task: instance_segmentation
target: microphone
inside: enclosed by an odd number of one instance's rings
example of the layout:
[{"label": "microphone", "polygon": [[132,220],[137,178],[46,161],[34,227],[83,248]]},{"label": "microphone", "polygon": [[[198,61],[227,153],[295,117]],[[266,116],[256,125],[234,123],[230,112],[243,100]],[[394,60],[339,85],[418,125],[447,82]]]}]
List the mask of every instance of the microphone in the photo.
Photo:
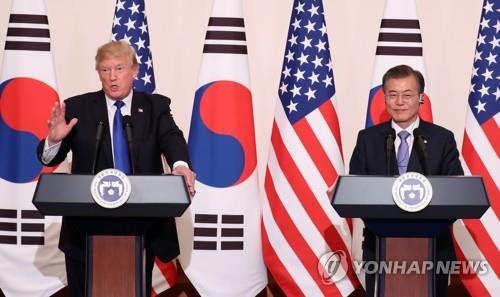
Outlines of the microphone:
[{"label": "microphone", "polygon": [[105,125],[104,121],[100,121],[96,124],[97,130],[96,128],[95,147],[92,165],[92,173],[96,175],[96,167],[97,159],[100,149],[102,142],[102,138]]},{"label": "microphone", "polygon": [[132,173],[134,176],[135,172],[135,165],[133,155],[134,157],[133,150],[133,139],[132,130],[133,126],[132,123],[132,119],[130,115],[126,115],[122,117],[123,127],[125,130],[129,152],[129,158],[131,166]]},{"label": "microphone", "polygon": [[423,135],[421,130],[420,128],[416,128],[413,130],[413,134],[415,139],[415,143],[417,146],[417,152],[419,156],[421,162],[423,173],[426,177],[429,173],[428,167],[426,145],[427,141]]},{"label": "microphone", "polygon": [[387,175],[390,176],[392,175],[392,156],[394,151],[394,147],[395,135],[396,135],[395,131],[392,127],[390,128],[389,128],[385,136],[386,142],[386,165]]}]

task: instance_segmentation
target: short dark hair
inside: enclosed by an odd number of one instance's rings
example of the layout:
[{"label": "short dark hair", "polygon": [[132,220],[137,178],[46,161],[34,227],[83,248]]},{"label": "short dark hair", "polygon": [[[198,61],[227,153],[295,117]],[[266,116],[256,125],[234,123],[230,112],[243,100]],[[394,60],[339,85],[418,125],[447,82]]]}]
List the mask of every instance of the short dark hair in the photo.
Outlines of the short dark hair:
[{"label": "short dark hair", "polygon": [[418,89],[419,94],[423,94],[425,87],[425,81],[423,76],[421,72],[417,70],[415,70],[411,67],[407,65],[402,64],[391,68],[383,75],[382,83],[382,87],[385,94],[385,88],[386,84],[389,79],[395,79],[404,78],[409,76],[413,76],[416,80],[419,85],[419,91]]}]

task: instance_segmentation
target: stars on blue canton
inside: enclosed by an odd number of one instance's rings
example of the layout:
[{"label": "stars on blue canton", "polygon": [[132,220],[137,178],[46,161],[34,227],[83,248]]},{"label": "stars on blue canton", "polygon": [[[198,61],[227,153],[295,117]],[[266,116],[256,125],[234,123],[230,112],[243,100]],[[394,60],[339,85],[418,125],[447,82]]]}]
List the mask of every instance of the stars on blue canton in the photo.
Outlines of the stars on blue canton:
[{"label": "stars on blue canton", "polygon": [[140,91],[151,93],[155,91],[155,83],[152,59],[150,48],[150,42],[144,0],[117,0],[112,28],[112,40],[123,40],[129,43],[135,48],[140,68],[138,75],[134,83],[134,89]]},{"label": "stars on blue canton", "polygon": [[279,90],[279,97],[289,120],[293,124],[317,108],[324,102],[332,98],[335,92],[330,54],[322,3],[321,1],[312,1],[303,0],[294,2],[294,7],[290,22]]},{"label": "stars on blue canton", "polygon": [[500,110],[500,67],[499,63],[500,47],[500,3],[497,1],[485,1],[482,11],[479,34],[478,35],[471,81],[471,85],[469,97],[469,104],[474,115],[479,123],[481,124],[497,114]]}]

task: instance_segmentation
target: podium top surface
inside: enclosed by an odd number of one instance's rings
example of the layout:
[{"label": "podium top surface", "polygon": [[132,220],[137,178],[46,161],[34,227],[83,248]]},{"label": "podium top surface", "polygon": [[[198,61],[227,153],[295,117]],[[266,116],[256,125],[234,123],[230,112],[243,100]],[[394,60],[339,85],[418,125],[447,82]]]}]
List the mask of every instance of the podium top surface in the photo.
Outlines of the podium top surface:
[{"label": "podium top surface", "polygon": [[129,217],[146,218],[163,217],[176,217],[181,215],[190,204],[190,199],[183,177],[174,175],[142,175],[128,176],[131,183],[131,193],[127,202],[118,208],[108,209],[100,206],[93,199],[91,193],[91,183],[94,175],[65,174],[55,173],[57,174],[42,174],[38,182],[33,199],[33,203],[44,215],[94,217]]},{"label": "podium top surface", "polygon": [[407,212],[399,208],[395,203],[392,196],[392,186],[397,177],[379,176],[345,175],[347,176],[339,176],[335,189],[332,205],[341,217],[372,219],[407,219],[452,220],[463,218],[479,218],[489,208],[489,203],[484,185],[481,177],[475,176],[427,176],[433,188],[433,195],[430,204],[424,209],[418,212]]}]

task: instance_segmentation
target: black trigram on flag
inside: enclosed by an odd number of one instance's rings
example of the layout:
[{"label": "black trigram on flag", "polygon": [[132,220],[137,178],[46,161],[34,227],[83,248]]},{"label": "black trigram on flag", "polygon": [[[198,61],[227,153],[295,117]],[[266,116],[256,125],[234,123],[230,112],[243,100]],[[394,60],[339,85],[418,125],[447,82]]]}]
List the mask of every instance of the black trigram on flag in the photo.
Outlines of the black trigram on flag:
[{"label": "black trigram on flag", "polygon": [[244,246],[243,242],[244,230],[243,226],[244,222],[244,215],[228,215],[206,214],[195,214],[193,250],[243,250]]},{"label": "black trigram on flag", "polygon": [[206,33],[205,42],[203,50],[203,53],[235,54],[247,54],[246,38],[243,18],[217,17],[211,17],[209,20],[208,29]]},{"label": "black trigram on flag", "polygon": [[40,51],[50,51],[50,34],[48,24],[48,19],[46,15],[13,14],[11,14],[9,20],[9,26],[7,32],[5,47],[5,50],[17,50]]},{"label": "black trigram on flag", "polygon": [[378,39],[378,44],[376,52],[376,55],[386,55],[409,56],[422,56],[422,40],[420,32],[419,20],[397,19],[382,19],[381,24],[381,28]]},{"label": "black trigram on flag", "polygon": [[15,245],[19,244],[24,245],[44,245],[44,217],[38,210],[33,210],[0,209],[0,244],[10,244]]}]

